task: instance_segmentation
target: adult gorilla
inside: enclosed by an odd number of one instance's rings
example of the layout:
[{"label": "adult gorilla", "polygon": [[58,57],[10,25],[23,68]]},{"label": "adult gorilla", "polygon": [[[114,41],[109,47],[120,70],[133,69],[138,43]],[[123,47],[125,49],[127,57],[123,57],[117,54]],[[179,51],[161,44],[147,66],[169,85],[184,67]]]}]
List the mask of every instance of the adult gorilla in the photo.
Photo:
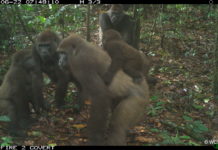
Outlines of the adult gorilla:
[{"label": "adult gorilla", "polygon": [[138,49],[138,43],[136,35],[136,24],[134,20],[128,15],[124,13],[124,12],[126,5],[124,4],[113,4],[109,10],[105,13],[100,14],[99,19],[100,26],[103,33],[107,30],[109,29],[113,29],[119,32],[124,40],[125,41],[130,45],[137,49]]},{"label": "adult gorilla", "polygon": [[[113,79],[110,85],[106,86],[102,78],[104,74],[107,70],[110,65],[111,60],[108,54],[100,48],[93,45],[87,42],[75,34],[71,34],[71,35],[63,40],[59,46],[58,50],[59,52],[59,66],[63,69],[71,70],[70,71],[73,77],[79,82],[82,87],[84,93],[90,96],[92,101],[90,118],[88,124],[88,136],[90,145],[126,145],[126,134],[129,128],[133,126],[137,123],[143,118],[146,107],[149,102],[149,91],[147,83],[145,79],[142,79],[141,83],[137,84],[134,83],[132,78],[125,73],[124,73],[122,69],[118,70]],[[110,133],[105,140],[105,134],[108,129],[110,130]],[[109,114],[111,111],[111,117]]]}]

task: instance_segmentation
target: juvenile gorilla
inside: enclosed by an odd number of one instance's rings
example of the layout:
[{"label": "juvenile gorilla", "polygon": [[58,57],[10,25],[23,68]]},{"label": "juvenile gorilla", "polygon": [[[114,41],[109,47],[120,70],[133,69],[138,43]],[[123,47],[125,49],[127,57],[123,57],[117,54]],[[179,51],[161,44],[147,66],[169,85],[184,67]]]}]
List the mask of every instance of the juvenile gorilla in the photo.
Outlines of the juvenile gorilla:
[{"label": "juvenile gorilla", "polygon": [[[59,62],[59,66],[64,69],[68,67],[72,75],[81,85],[84,92],[83,94],[86,94],[90,96],[92,101],[90,116],[88,123],[88,133],[89,145],[126,145],[126,134],[129,128],[133,126],[141,120],[144,115],[145,109],[149,101],[149,93],[148,86],[146,80],[142,79],[142,83],[138,84],[133,83],[131,78],[127,74],[120,70],[115,74],[114,78],[109,86],[107,87],[102,79],[103,75],[107,70],[110,65],[111,61],[110,57],[106,52],[99,48],[87,42],[78,36],[73,34],[63,40],[59,46],[58,50],[60,53]],[[106,136],[106,131],[110,129],[110,134]],[[111,110],[111,116],[108,114]]]},{"label": "juvenile gorilla", "polygon": [[42,93],[43,81],[42,74],[40,69],[40,65],[33,59],[31,50],[25,50],[16,52],[13,56],[11,65],[8,71],[5,76],[2,84],[0,88],[0,106],[4,112],[8,112],[11,120],[9,124],[9,133],[16,136],[24,136],[23,130],[31,124],[32,120],[30,116],[30,112],[29,103],[33,104],[35,111],[39,113],[40,108],[45,109],[45,103]]},{"label": "juvenile gorilla", "polygon": [[140,82],[144,76],[144,72],[147,75],[150,65],[148,61],[143,54],[131,46],[126,43],[118,32],[112,29],[108,29],[110,30],[106,30],[103,34],[103,39],[102,44],[103,42],[103,47],[108,53],[112,59],[112,62],[107,72],[105,73],[104,78],[105,83],[108,85],[112,82],[111,81],[118,70],[122,69],[123,71],[133,78],[134,82]]},{"label": "juvenile gorilla", "polygon": [[99,19],[99,21],[102,32],[104,32],[109,29],[113,29],[119,32],[124,40],[125,41],[132,46],[137,49],[138,49],[138,43],[136,35],[136,24],[134,20],[128,15],[124,13],[124,10],[125,4],[112,4],[110,9],[105,13],[100,14]]}]

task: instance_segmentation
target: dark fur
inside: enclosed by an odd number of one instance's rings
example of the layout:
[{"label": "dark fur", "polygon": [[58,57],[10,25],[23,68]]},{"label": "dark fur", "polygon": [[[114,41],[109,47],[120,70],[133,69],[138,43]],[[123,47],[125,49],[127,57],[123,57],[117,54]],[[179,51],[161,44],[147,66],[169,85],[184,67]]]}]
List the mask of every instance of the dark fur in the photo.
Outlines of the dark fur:
[{"label": "dark fur", "polygon": [[[69,80],[70,80],[67,72],[63,72],[58,66],[57,61],[58,63],[57,47],[59,44],[61,40],[57,34],[56,33],[49,30],[45,30],[47,31],[44,31],[37,36],[36,41],[34,45],[33,51],[33,55],[36,60],[40,65],[42,69],[43,72],[47,74],[52,81],[56,83],[55,101],[58,107],[60,107],[64,105],[64,98],[66,94],[68,86]],[[45,52],[45,55],[43,55],[43,50],[48,52]],[[45,48],[42,47],[45,46]]]},{"label": "dark fur", "polygon": [[131,19],[131,17],[124,13],[124,9],[122,4],[112,4],[110,9],[105,13],[100,14],[99,19],[99,21],[101,29],[103,32],[109,29],[113,29],[119,32],[124,40],[129,44],[135,48],[138,49],[138,43],[136,35],[136,25],[135,21]]},{"label": "dark fur", "polygon": [[[82,106],[84,98],[85,99],[82,95],[83,92],[81,87],[79,83],[73,78],[67,69],[60,69],[60,67],[58,67],[58,62],[57,47],[59,44],[61,40],[57,34],[49,30],[46,30],[38,35],[37,38],[36,42],[34,45],[33,54],[35,58],[40,64],[43,72],[47,74],[56,85],[55,98],[56,105],[60,108],[61,107],[65,104],[64,99],[66,95],[69,83],[70,82],[74,82],[76,85],[79,91],[77,102],[80,106],[78,110],[75,109],[75,112],[79,112],[83,105]],[[41,53],[42,53],[42,49],[40,49],[40,45],[47,45],[48,47],[47,52],[48,50],[47,56],[44,57]]]},{"label": "dark fur", "polygon": [[42,94],[43,80],[40,65],[34,61],[31,50],[25,50],[16,52],[13,56],[11,65],[7,73],[4,78],[3,82],[0,88],[0,107],[7,112],[8,112],[12,122],[9,123],[9,131],[12,135],[19,136],[23,135],[22,129],[24,129],[30,125],[31,121],[29,103],[32,103],[36,111],[39,112],[41,107],[43,110],[45,107],[44,99]]}]

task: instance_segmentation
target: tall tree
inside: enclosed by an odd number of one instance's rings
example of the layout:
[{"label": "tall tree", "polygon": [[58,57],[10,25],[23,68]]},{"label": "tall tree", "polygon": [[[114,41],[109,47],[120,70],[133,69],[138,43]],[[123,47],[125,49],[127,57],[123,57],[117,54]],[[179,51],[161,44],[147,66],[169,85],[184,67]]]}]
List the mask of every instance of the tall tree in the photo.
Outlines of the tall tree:
[{"label": "tall tree", "polygon": [[217,103],[218,103],[217,101],[218,99],[218,7],[216,10],[216,16],[217,16],[215,25],[216,31],[216,45],[214,55],[215,55],[214,60],[215,58],[214,63],[215,61],[214,77],[214,96]]}]

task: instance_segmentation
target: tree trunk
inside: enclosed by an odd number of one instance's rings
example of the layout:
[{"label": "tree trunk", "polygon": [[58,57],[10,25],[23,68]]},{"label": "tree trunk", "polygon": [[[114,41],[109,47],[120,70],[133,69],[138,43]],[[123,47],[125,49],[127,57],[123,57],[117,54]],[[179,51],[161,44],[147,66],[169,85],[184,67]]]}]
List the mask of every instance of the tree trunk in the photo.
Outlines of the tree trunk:
[{"label": "tree trunk", "polygon": [[[216,23],[216,45],[214,54],[215,58],[214,56],[215,61],[214,59],[215,64],[214,75],[214,97],[216,101],[217,104],[218,102],[217,103],[218,97],[218,22],[217,22]],[[216,10],[216,14],[218,14],[218,10]],[[216,18],[216,22],[217,20]]]},{"label": "tree trunk", "polygon": [[139,49],[140,37],[140,27],[141,29],[140,24],[140,16],[137,10],[140,6],[139,4],[135,4],[134,7],[134,17],[136,24],[136,30],[135,28],[136,32],[136,39],[135,40],[137,45],[137,49]]},{"label": "tree trunk", "polygon": [[23,30],[27,36],[29,40],[33,43],[34,43],[34,41],[32,37],[29,32],[28,28],[22,19],[22,16],[20,12],[19,6],[15,6],[15,4],[13,8],[12,6],[12,11],[15,12],[13,13],[17,15],[15,16],[19,18],[18,19],[23,29]]},{"label": "tree trunk", "polygon": [[86,18],[87,16],[86,20],[87,32],[87,36],[86,34],[87,41],[90,41],[90,4],[88,4],[87,7],[87,14]]}]

